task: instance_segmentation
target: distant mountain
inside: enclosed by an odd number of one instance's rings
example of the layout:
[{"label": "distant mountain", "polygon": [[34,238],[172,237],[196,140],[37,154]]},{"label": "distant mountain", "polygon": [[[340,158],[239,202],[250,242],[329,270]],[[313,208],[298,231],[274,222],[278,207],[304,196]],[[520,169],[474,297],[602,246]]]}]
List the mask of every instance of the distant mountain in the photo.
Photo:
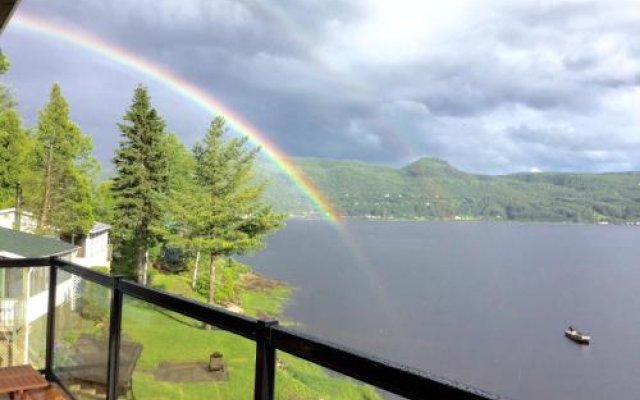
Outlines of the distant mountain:
[{"label": "distant mountain", "polygon": [[[640,221],[640,172],[610,173],[522,173],[506,175],[484,175],[462,172],[441,159],[424,158],[399,169],[356,161],[301,158],[294,160],[344,216],[390,219],[417,219],[440,220],[468,219],[569,222],[610,222],[615,223]],[[262,176],[271,181],[265,198],[279,210],[298,215],[314,215],[315,209],[282,174],[266,166],[261,168]]]}]

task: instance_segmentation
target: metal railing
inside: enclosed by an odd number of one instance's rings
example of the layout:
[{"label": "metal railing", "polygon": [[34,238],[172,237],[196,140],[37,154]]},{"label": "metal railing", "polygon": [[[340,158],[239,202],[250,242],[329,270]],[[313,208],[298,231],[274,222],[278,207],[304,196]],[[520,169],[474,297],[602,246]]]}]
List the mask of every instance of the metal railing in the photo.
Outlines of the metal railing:
[{"label": "metal railing", "polygon": [[54,335],[56,319],[56,288],[58,270],[62,270],[112,290],[109,324],[107,382],[107,400],[117,399],[117,381],[119,364],[123,302],[123,296],[126,295],[211,325],[254,341],[256,345],[254,400],[270,400],[274,399],[276,360],[276,349],[408,399],[435,399],[458,400],[501,399],[505,398],[422,371],[412,369],[278,326],[278,321],[258,320],[140,285],[117,276],[109,276],[54,257],[45,258],[0,260],[0,268],[50,267],[49,282],[49,298],[46,331],[45,367],[43,371],[48,380],[64,385],[54,372]]}]

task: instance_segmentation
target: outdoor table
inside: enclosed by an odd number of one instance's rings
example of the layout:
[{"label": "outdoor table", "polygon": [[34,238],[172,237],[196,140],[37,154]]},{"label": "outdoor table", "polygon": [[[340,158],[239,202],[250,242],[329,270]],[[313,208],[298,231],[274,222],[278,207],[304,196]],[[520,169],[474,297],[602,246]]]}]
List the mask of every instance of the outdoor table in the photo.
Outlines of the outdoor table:
[{"label": "outdoor table", "polygon": [[38,371],[34,370],[30,365],[24,365],[22,366],[15,366],[0,368],[0,394],[10,394],[12,398],[15,393],[20,393],[21,395],[27,390],[46,388],[49,384]]}]

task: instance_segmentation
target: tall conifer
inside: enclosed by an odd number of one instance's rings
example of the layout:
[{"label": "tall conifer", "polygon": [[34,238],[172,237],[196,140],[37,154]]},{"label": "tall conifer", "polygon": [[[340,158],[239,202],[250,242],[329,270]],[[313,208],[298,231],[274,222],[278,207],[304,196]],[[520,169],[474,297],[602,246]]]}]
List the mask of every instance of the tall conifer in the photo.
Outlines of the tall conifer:
[{"label": "tall conifer", "polygon": [[[16,199],[16,191],[23,175],[26,170],[26,157],[28,153],[30,142],[30,138],[27,133],[22,127],[21,117],[15,107],[15,103],[12,93],[4,84],[0,84],[0,207],[3,208],[15,205]],[[9,68],[10,64],[8,59],[0,51],[0,75],[4,74]]]},{"label": "tall conifer", "polygon": [[215,117],[204,139],[195,146],[194,153],[196,160],[196,181],[201,190],[191,202],[192,207],[187,217],[191,223],[197,248],[209,254],[209,281],[208,300],[211,305],[215,302],[216,274],[216,266],[223,257],[245,253],[262,247],[264,235],[282,226],[284,215],[273,212],[272,208],[261,201],[265,184],[256,183],[253,167],[259,148],[246,148],[247,138],[233,138],[225,141],[224,136],[226,131],[225,120],[221,117]]},{"label": "tall conifer", "polygon": [[0,207],[12,207],[15,203],[15,192],[25,171],[26,158],[29,147],[29,137],[24,129],[22,129],[20,116],[15,109],[6,109],[0,111]]},{"label": "tall conifer", "polygon": [[122,138],[113,160],[116,174],[111,187],[115,200],[114,216],[116,239],[120,255],[117,261],[122,265],[133,265],[138,282],[146,284],[146,272],[148,261],[148,251],[157,239],[156,229],[162,217],[163,197],[166,193],[168,185],[167,157],[164,151],[165,122],[151,105],[150,98],[145,87],[139,86],[135,89],[132,103],[123,118],[123,122],[118,124]]},{"label": "tall conifer", "polygon": [[59,86],[54,84],[50,93],[49,102],[39,114],[38,123],[30,155],[31,172],[25,188],[30,205],[38,217],[38,226],[40,230],[53,231],[65,235],[86,234],[94,223],[91,184],[91,179],[97,168],[97,162],[91,155],[93,145],[90,137],[82,133],[79,127],[71,120],[69,106],[62,94]]}]

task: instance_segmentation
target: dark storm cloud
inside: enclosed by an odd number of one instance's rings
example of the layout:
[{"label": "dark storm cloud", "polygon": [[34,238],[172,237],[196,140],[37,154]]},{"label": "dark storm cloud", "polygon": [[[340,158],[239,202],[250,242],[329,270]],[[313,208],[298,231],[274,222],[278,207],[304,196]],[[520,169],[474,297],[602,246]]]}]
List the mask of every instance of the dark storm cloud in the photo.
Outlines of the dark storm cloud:
[{"label": "dark storm cloud", "polygon": [[[383,0],[315,0],[302,3],[257,0],[125,1],[65,1],[23,0],[22,11],[84,29],[168,67],[218,97],[265,132],[280,148],[293,155],[360,159],[399,164],[422,155],[436,155],[472,171],[503,172],[524,169],[565,169],[640,168],[639,120],[632,115],[640,98],[640,13],[632,1],[553,1],[451,0],[451,4],[402,2],[385,9]],[[137,80],[147,84],[170,125],[190,145],[202,134],[210,117],[156,83],[129,71],[107,66],[85,52],[18,34],[9,27],[5,46],[21,71],[9,75],[27,112],[43,101],[42,89],[56,79],[71,98],[74,111],[102,145],[98,151],[104,161],[114,142],[113,129]],[[52,56],[46,68],[29,54],[33,48]],[[89,100],[88,87],[111,112],[98,112]],[[412,15],[425,15],[423,20],[402,37]],[[406,12],[393,20],[395,11]]]}]

